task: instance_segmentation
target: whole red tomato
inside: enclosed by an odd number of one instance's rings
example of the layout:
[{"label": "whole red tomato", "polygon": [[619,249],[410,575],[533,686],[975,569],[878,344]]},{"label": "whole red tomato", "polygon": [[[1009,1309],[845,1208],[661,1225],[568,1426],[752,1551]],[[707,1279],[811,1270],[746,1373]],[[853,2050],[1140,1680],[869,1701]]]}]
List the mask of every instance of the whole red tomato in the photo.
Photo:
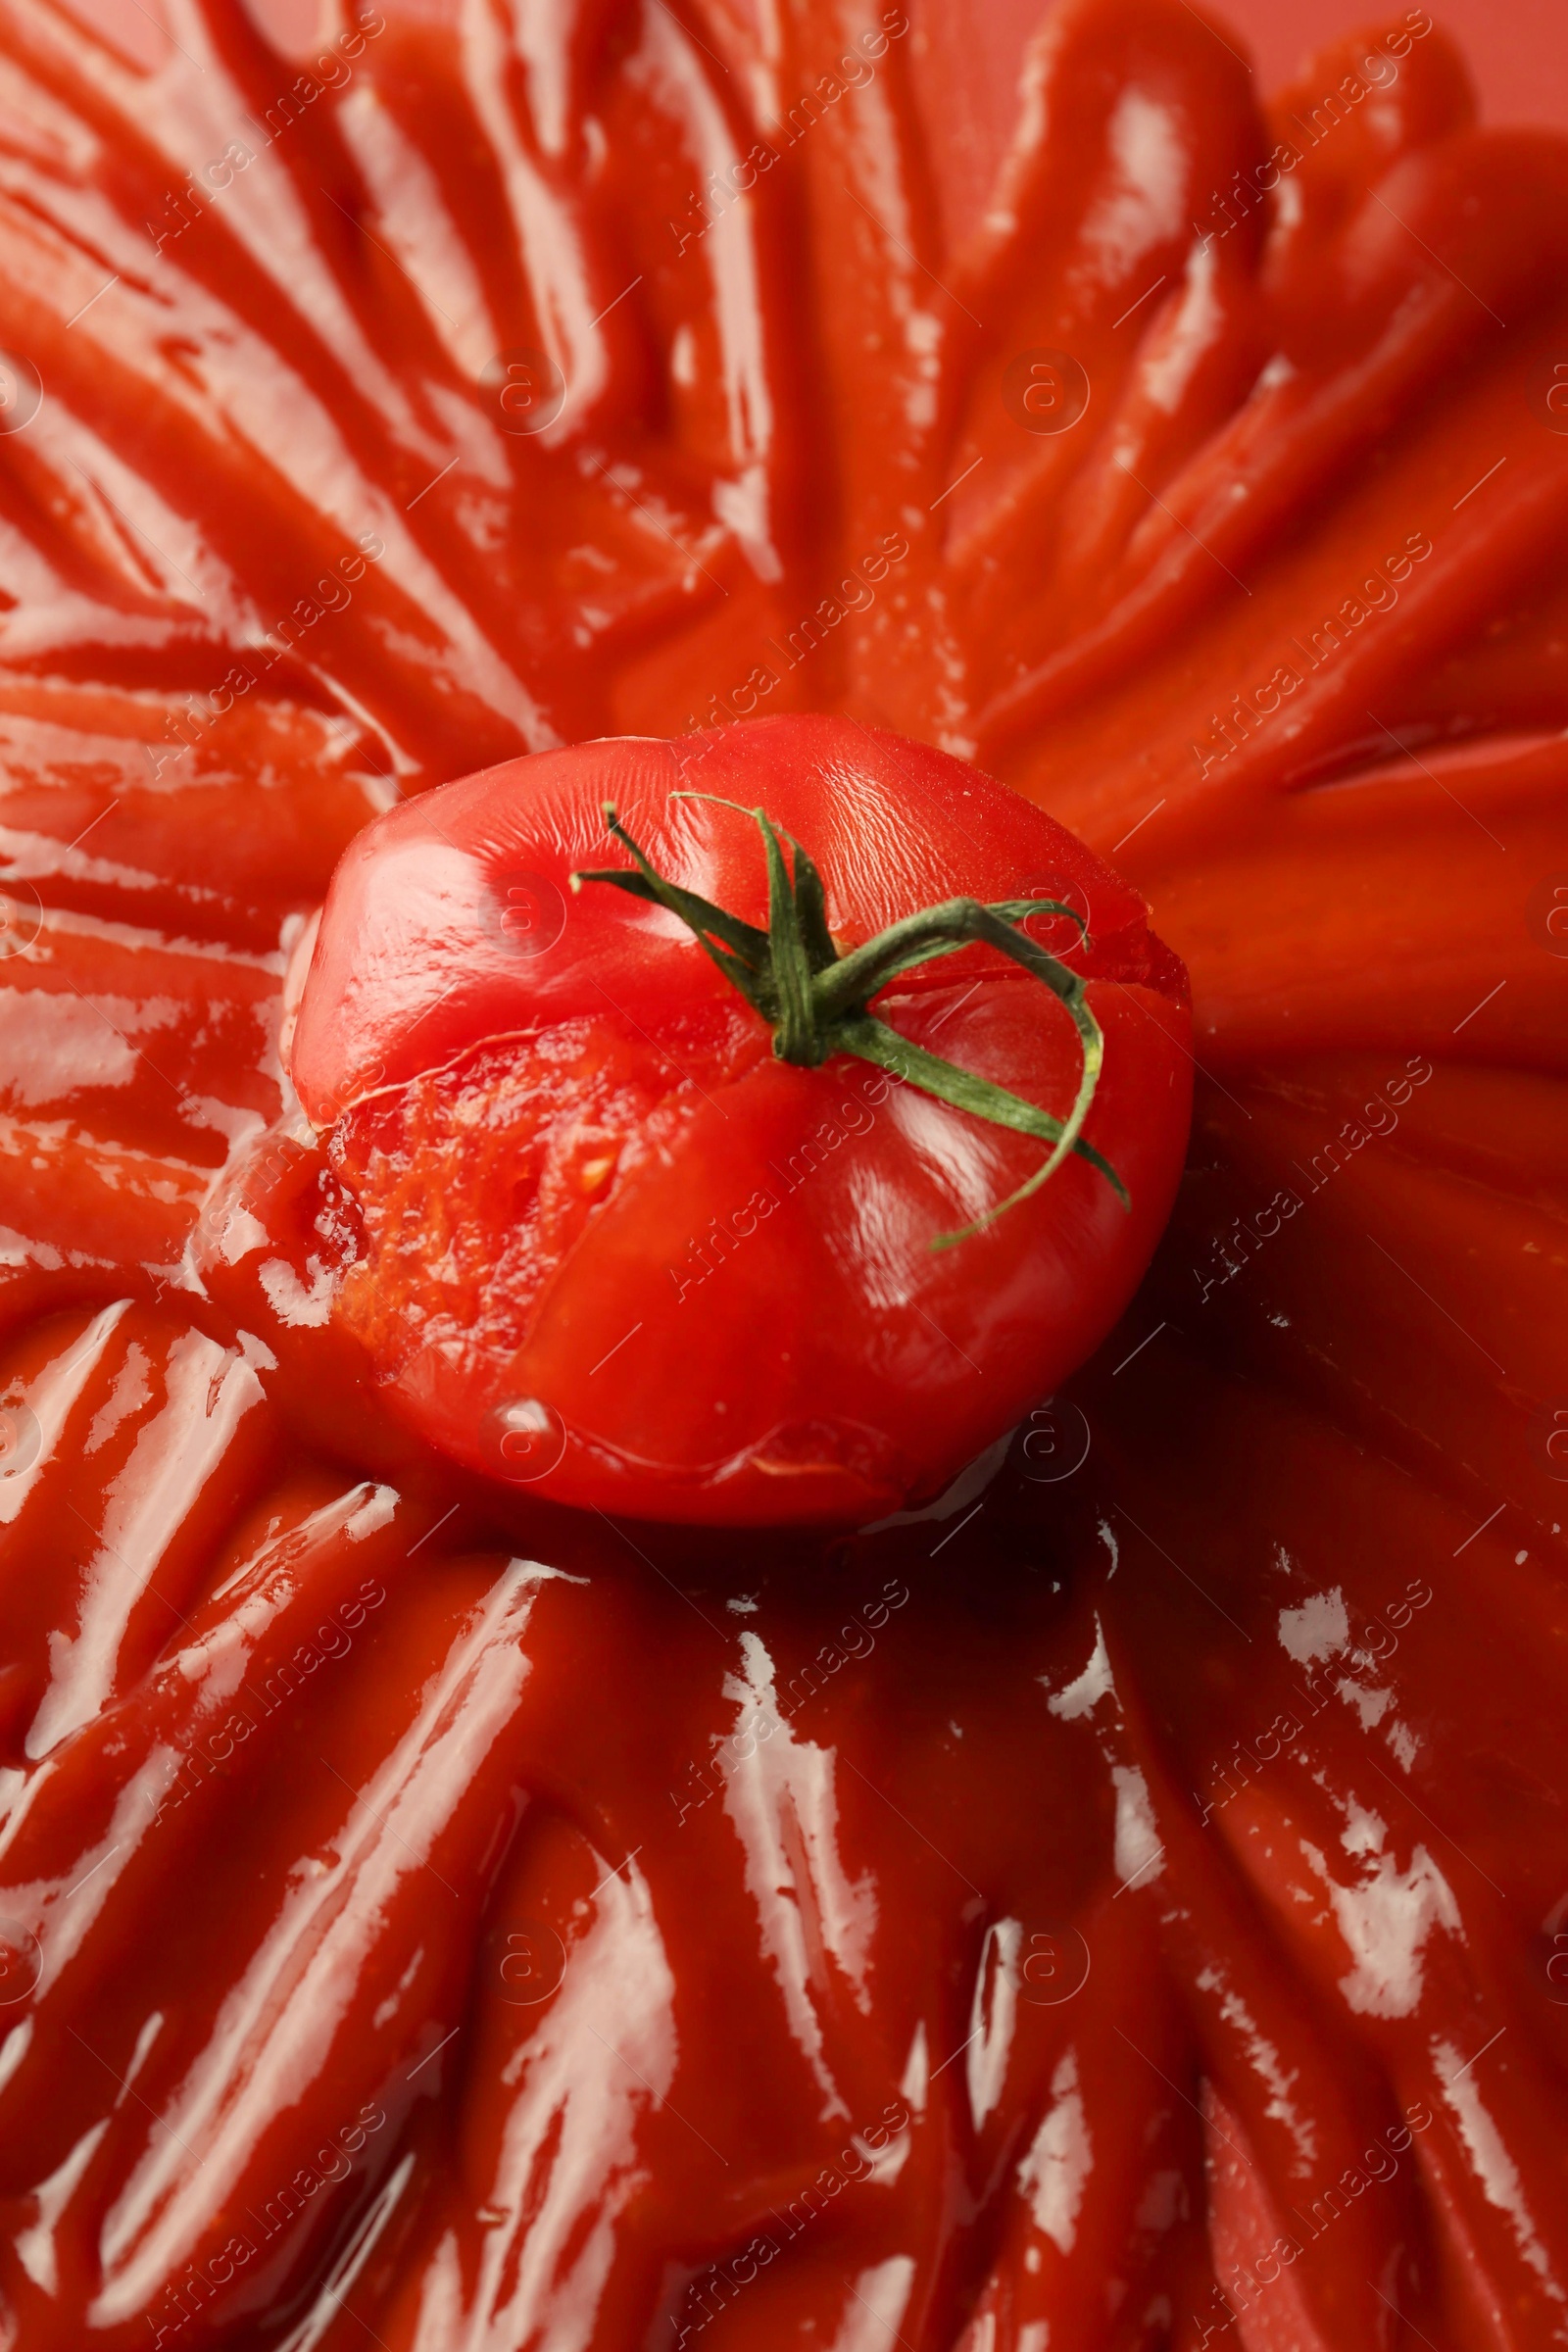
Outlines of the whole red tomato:
[{"label": "whole red tomato", "polygon": [[1186,972],[1150,930],[1142,899],[1050,817],[955,758],[835,717],[792,715],[685,738],[608,740],[514,760],[399,807],[358,837],[334,874],[289,1047],[293,1080],[343,1189],[351,1240],[334,1312],[364,1345],[403,1417],[455,1457],[565,1501],[669,1520],[766,1523],[862,1517],[930,1495],[1092,1351],[1125,1306],[1167,1217],[1188,1133],[1191,1070]]}]

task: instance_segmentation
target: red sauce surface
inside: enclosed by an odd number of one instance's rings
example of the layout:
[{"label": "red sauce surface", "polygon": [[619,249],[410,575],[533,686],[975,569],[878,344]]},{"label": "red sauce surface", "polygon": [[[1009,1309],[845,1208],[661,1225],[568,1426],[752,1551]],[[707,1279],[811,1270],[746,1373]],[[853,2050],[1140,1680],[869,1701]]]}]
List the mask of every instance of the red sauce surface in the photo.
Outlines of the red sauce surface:
[{"label": "red sauce surface", "polygon": [[[1099,0],[1058,13],[1032,54],[1017,145],[975,233],[945,240],[935,190],[942,122],[911,96],[909,33],[840,72],[864,20],[816,5],[778,24],[714,5],[582,8],[339,35],[308,90],[238,12],[192,6],[150,74],[52,14],[5,10],[0,341],[42,384],[36,412],[0,439],[0,842],[8,860],[0,1220],[6,1228],[0,1602],[0,2340],[15,2348],[819,2346],[974,2352],[1348,2352],[1568,2343],[1568,1854],[1563,1836],[1565,804],[1565,147],[1474,128],[1463,68],[1436,30],[1332,54],[1263,115],[1236,54],[1178,0]],[[651,1529],[531,1507],[416,1454],[355,1374],[298,1219],[276,1038],[284,957],[353,833],[395,795],[552,742],[814,706],[974,753],[1117,861],[1194,974],[1199,1120],[1173,1228],[1120,1331],[945,1514],[837,1542]],[[560,380],[553,421],[513,425]]]}]

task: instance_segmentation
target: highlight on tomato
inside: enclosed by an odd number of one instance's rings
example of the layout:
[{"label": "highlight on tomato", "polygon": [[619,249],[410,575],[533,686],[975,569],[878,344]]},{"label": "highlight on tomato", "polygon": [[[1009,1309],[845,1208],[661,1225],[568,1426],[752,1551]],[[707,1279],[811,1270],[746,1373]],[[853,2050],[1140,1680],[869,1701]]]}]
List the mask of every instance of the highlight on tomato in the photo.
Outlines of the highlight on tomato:
[{"label": "highlight on tomato", "polygon": [[611,739],[518,759],[399,806],[358,837],[342,859],[291,988],[290,1074],[340,1189],[344,1242],[333,1309],[408,1426],[464,1464],[569,1503],[668,1521],[755,1524],[856,1521],[929,1498],[1091,1353],[1128,1302],[1168,1215],[1187,1141],[1191,1090],[1187,977],[1134,891],[1052,818],[956,758],[839,717],[803,714],[742,723],[680,740]]}]

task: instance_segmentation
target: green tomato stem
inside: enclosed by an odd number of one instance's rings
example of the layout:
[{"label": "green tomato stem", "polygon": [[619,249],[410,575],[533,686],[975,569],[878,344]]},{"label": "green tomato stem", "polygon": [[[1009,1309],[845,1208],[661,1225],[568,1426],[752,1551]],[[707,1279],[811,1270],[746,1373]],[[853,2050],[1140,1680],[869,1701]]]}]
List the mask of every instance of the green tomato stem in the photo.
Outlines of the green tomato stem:
[{"label": "green tomato stem", "polygon": [[[937,1237],[930,1246],[944,1250],[981,1231],[1043,1187],[1071,1152],[1083,1157],[1110,1185],[1125,1209],[1130,1197],[1114,1166],[1081,1137],[1103,1062],[1103,1034],[1088,1001],[1085,980],[1024,934],[1021,923],[1042,911],[1070,916],[1087,944],[1088,926],[1075,910],[1057,901],[1010,901],[990,905],[958,897],[906,916],[846,955],[839,952],[827,927],[824,886],[803,845],[780,833],[766,812],[700,793],[677,793],[670,797],[711,800],[754,818],[762,836],[769,885],[769,920],[765,932],[666,879],[619,822],[613,804],[604,804],[608,830],[634,859],[634,868],[574,871],[571,888],[598,881],[663,907],[685,923],[716,966],[772,1030],[774,1055],[799,1067],[817,1067],[836,1054],[848,1054],[881,1067],[935,1099],[1053,1147],[1039,1169],[1013,1193],[958,1232]],[[991,946],[1042,983],[1067,1010],[1077,1029],[1083,1067],[1074,1104],[1062,1121],[1024,1099],[917,1046],[869,1012],[871,999],[902,973],[972,945]],[[792,873],[783,842],[795,853]]]}]

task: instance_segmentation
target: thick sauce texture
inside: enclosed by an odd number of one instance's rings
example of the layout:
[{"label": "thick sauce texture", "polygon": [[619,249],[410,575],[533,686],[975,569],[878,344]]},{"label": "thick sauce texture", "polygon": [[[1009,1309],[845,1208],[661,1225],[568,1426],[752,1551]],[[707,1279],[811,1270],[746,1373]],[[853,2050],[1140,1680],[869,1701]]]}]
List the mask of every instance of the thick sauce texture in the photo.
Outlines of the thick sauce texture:
[{"label": "thick sauce texture", "polygon": [[[976,226],[945,206],[941,98],[901,10],[615,1],[343,22],[303,67],[231,7],[186,0],[151,68],[45,7],[5,0],[0,86],[0,847],[4,853],[0,1347],[0,2344],[406,2352],[1532,2352],[1568,2343],[1566,1707],[1568,813],[1568,149],[1547,135],[1477,129],[1463,65],[1419,10],[1324,56],[1264,109],[1233,45],[1183,0],[1070,0],[1031,48],[1015,137]],[[836,1541],[612,1524],[444,1467],[398,1429],[349,1341],[301,1201],[314,1177],[277,1056],[283,969],[344,846],[397,796],[557,742],[825,709],[977,757],[1118,864],[1193,973],[1197,1113],[1187,1176],[1155,1268],[1098,1357],[932,1511]]]}]

